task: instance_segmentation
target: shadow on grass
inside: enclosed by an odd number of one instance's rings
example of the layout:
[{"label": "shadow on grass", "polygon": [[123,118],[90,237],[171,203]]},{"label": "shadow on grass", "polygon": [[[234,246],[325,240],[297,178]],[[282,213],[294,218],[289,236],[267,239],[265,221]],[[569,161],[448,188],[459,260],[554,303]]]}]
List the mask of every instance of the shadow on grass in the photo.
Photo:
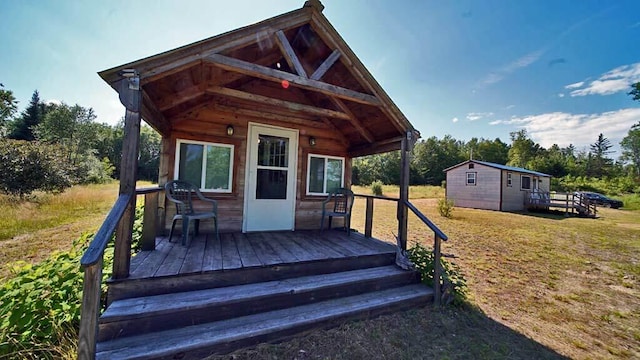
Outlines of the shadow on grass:
[{"label": "shadow on grass", "polygon": [[462,307],[447,307],[436,310],[430,306],[387,315],[364,321],[350,322],[329,330],[320,330],[277,344],[262,344],[255,348],[242,350],[227,355],[210,357],[209,360],[228,359],[395,359],[568,359],[564,356],[488,317],[478,309],[469,305]]},{"label": "shadow on grass", "polygon": [[557,210],[531,210],[527,211],[523,211],[513,212],[516,214],[534,217],[539,218],[543,218],[553,220],[563,220],[571,218],[588,218],[583,216],[579,216],[578,214],[569,212],[568,215],[563,211]]}]

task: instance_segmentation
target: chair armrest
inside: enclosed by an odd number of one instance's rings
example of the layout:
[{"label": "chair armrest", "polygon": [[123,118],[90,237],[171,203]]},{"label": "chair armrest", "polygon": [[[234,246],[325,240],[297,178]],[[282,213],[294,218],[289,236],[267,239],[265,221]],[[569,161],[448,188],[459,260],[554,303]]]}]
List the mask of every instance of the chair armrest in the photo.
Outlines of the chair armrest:
[{"label": "chair armrest", "polygon": [[323,200],[322,204],[323,212],[326,206],[326,204],[328,204],[331,200],[332,194],[328,194],[327,198],[324,200]]},{"label": "chair armrest", "polygon": [[217,214],[217,200],[211,199],[204,197],[200,191],[196,191],[196,194],[201,201],[212,203],[213,213]]}]

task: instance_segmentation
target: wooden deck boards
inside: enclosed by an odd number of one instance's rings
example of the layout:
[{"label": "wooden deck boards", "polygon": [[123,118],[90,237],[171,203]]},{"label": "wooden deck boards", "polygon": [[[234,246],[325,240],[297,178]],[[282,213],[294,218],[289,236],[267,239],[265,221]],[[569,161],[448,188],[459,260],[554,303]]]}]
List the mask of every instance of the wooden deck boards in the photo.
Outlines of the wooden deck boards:
[{"label": "wooden deck boards", "polygon": [[330,230],[325,232],[315,231],[294,231],[247,233],[222,233],[219,240],[213,234],[202,234],[193,238],[189,246],[183,246],[176,240],[169,242],[166,237],[156,238],[156,250],[140,252],[132,258],[130,279],[138,279],[215,271],[268,266],[329,259],[337,259],[395,252],[395,246],[375,239],[367,238],[355,232],[350,235],[340,231]]}]

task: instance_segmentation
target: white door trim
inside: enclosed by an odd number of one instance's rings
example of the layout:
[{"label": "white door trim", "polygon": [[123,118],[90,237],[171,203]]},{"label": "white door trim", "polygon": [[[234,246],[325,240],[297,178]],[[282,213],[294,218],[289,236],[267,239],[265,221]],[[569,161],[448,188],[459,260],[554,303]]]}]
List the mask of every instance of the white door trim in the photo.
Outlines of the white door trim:
[{"label": "white door trim", "polygon": [[251,191],[255,191],[255,186],[250,184],[251,174],[252,171],[257,171],[257,165],[252,163],[251,153],[258,144],[253,144],[252,140],[254,136],[260,130],[265,131],[274,130],[287,132],[291,135],[290,140],[290,150],[293,155],[290,167],[292,174],[292,181],[287,183],[287,191],[291,193],[291,228],[282,230],[295,230],[295,210],[297,194],[298,160],[298,156],[299,130],[290,128],[281,127],[260,123],[248,122],[248,128],[246,142],[245,175],[243,215],[242,226],[242,232],[253,231],[261,231],[258,229],[248,229],[248,219],[251,195]]}]

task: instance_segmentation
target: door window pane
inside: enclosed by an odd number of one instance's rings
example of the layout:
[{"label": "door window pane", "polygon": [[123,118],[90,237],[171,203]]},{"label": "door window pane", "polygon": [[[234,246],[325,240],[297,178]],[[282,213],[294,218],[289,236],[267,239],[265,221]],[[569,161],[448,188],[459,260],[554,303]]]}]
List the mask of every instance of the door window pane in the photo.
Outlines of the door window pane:
[{"label": "door window pane", "polygon": [[179,174],[178,179],[191,183],[201,188],[203,152],[203,145],[182,143],[180,145],[180,151]]},{"label": "door window pane", "polygon": [[258,142],[258,166],[264,166],[281,167],[285,168],[288,167],[288,147],[289,139],[280,137],[264,135],[260,134]]},{"label": "door window pane", "polygon": [[258,169],[257,172],[256,195],[256,199],[286,199],[287,187],[287,170],[280,170]]}]

